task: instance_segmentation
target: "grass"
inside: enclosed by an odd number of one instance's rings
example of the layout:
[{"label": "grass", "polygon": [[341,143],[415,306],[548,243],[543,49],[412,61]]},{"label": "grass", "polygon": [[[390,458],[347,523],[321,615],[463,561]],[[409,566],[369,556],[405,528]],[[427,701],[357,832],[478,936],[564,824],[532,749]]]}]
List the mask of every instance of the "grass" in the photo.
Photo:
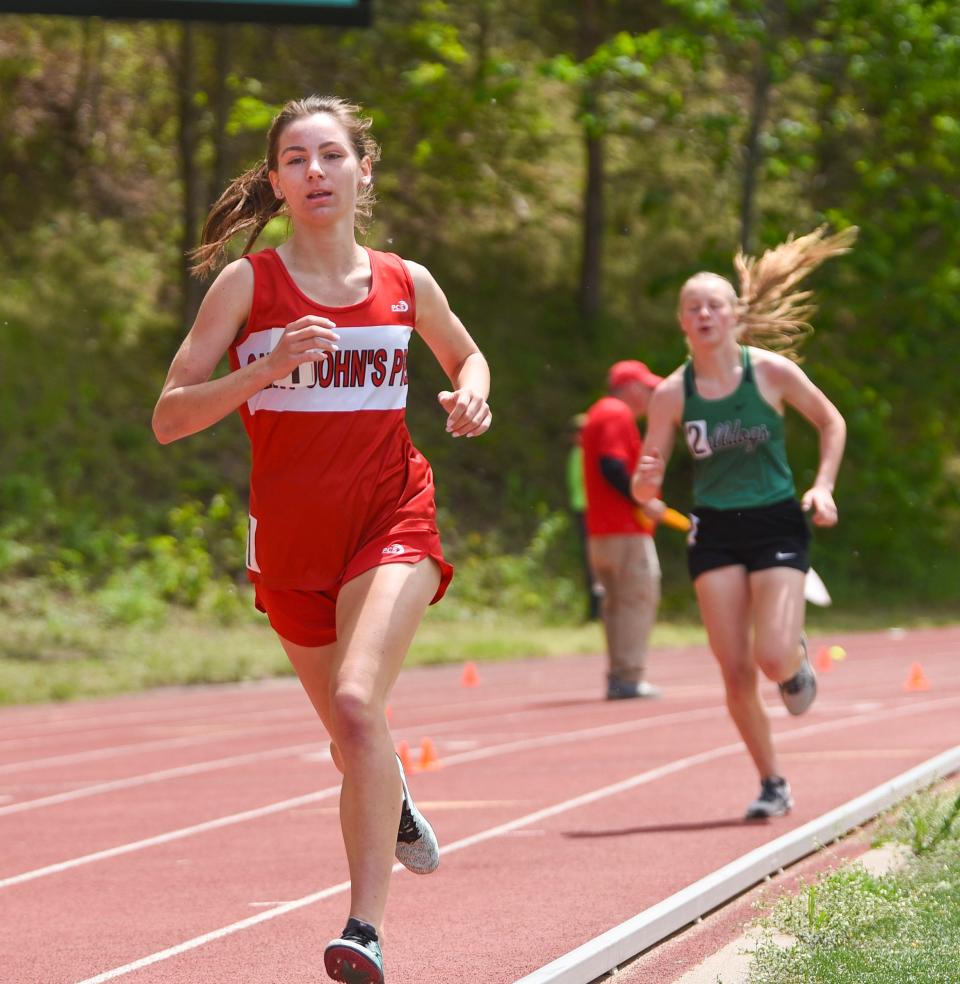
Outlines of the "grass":
[{"label": "grass", "polygon": [[[245,596],[224,625],[205,613],[169,607],[132,622],[107,618],[95,601],[36,589],[37,585],[7,585],[0,594],[0,705],[58,701],[136,691],[158,686],[253,680],[291,674],[289,664],[265,618],[254,611]],[[452,604],[429,609],[408,657],[407,665],[449,663],[599,653],[603,651],[602,630],[598,624],[549,625],[530,617],[491,612],[461,612]],[[698,623],[682,622],[657,625],[652,644],[664,646],[703,642],[703,632]]]},{"label": "grass", "polygon": [[[0,582],[0,705],[65,700],[136,691],[158,686],[254,680],[290,674],[290,667],[265,618],[253,610],[248,589],[219,586],[204,595],[198,610],[168,606],[131,579],[121,580],[112,589],[91,596],[81,591],[59,591],[36,580]],[[534,614],[518,614],[500,609],[469,609],[453,594],[441,604],[429,609],[409,654],[407,665],[554,657],[604,651],[602,628],[596,623],[546,621]],[[847,630],[944,624],[956,620],[956,613],[884,609],[880,612],[846,612],[832,609],[811,611],[808,626],[813,633]],[[654,630],[652,646],[659,647],[705,643],[705,637],[693,603],[666,605]]]},{"label": "grass", "polygon": [[[910,847],[906,863],[881,876],[870,875],[862,865],[852,864],[827,875],[797,893],[780,900],[762,924],[763,929],[749,977],[749,984],[958,984],[960,980],[960,796],[956,787],[913,797],[881,824],[881,838]],[[785,946],[774,939],[776,934],[786,934],[794,942]]]}]

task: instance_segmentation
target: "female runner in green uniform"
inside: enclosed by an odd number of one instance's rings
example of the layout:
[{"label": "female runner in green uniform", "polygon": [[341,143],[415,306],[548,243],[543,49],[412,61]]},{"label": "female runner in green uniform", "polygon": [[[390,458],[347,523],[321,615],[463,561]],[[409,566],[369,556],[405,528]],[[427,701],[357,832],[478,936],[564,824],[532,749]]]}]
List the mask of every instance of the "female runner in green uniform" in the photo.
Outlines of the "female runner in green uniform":
[{"label": "female runner in green uniform", "polygon": [[[802,714],[816,696],[816,682],[803,637],[805,576],[810,536],[803,513],[810,511],[815,526],[834,526],[839,518],[832,494],[845,443],[845,422],[837,409],[796,364],[795,346],[809,330],[807,293],[790,292],[799,279],[829,256],[848,250],[857,232],[855,228],[825,239],[823,229],[786,243],[755,261],[737,256],[741,295],[727,279],[712,273],[699,273],[687,280],[680,292],[678,317],[691,357],[660,384],[650,401],[645,445],[631,487],[637,502],[658,497],[677,429],[681,427],[694,462],[694,507],[688,547],[688,564],[709,642],[722,672],[729,711],[760,775],[761,791],[746,812],[752,818],[784,815],[793,805],[790,788],[778,767],[767,716],[759,696],[757,669],[778,685],[788,712]],[[812,485],[798,502],[784,444],[784,409],[789,405],[801,413],[819,432],[819,467]]]}]

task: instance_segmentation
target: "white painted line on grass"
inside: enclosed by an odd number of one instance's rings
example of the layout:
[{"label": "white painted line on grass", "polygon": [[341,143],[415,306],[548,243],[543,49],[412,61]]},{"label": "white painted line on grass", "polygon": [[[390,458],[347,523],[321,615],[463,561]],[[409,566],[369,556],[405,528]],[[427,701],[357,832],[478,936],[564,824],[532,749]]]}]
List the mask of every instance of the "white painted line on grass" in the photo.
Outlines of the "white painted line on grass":
[{"label": "white painted line on grass", "polygon": [[[727,755],[743,752],[743,744],[739,741],[677,760],[534,812],[454,842],[440,850],[443,857],[522,828],[654,781],[660,778]],[[349,890],[350,882],[343,882],[312,894],[265,911],[87,979],[77,984],[103,984],[278,917]],[[876,714],[859,714],[851,717],[797,728],[777,737],[781,741],[827,731],[843,730],[875,719]],[[885,712],[885,718],[898,717],[960,703],[960,696],[908,704]],[[582,984],[592,981],[593,977],[576,979]],[[392,870],[397,872],[404,869],[397,863]],[[534,984],[526,977],[523,984]]]},{"label": "white painted line on grass", "polygon": [[960,769],[960,745],[949,750],[880,785],[873,790],[751,852],[525,977],[514,984],[589,984],[761,881],[766,876],[812,853],[922,788]]}]

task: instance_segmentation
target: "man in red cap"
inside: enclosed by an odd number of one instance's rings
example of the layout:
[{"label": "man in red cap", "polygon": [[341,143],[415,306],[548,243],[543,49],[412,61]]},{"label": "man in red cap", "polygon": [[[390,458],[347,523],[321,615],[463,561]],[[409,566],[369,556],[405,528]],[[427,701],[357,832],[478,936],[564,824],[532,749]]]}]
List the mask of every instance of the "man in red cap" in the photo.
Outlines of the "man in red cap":
[{"label": "man in red cap", "polygon": [[581,437],[587,502],[586,521],[590,566],[604,590],[602,612],[608,655],[607,700],[660,696],[660,690],[645,679],[648,644],[660,598],[660,565],[651,534],[665,507],[662,501],[653,499],[640,508],[630,494],[630,480],[640,458],[642,441],[637,419],[645,414],[652,391],[662,380],[643,363],[633,359],[616,362],[608,371],[608,394],[597,401],[588,411]]}]

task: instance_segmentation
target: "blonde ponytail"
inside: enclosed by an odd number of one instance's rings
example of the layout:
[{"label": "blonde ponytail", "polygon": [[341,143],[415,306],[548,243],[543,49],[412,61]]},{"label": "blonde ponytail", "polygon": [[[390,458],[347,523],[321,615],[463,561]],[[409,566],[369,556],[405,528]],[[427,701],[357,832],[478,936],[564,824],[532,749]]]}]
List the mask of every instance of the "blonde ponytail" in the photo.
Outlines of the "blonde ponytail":
[{"label": "blonde ponytail", "polygon": [[808,320],[815,310],[809,290],[798,291],[793,288],[807,275],[827,259],[848,252],[859,234],[856,226],[827,237],[825,225],[797,239],[792,235],[778,247],[766,251],[758,258],[750,257],[739,251],[734,261],[739,281],[740,341],[777,352],[794,361],[800,361],[797,348],[814,331]]}]

